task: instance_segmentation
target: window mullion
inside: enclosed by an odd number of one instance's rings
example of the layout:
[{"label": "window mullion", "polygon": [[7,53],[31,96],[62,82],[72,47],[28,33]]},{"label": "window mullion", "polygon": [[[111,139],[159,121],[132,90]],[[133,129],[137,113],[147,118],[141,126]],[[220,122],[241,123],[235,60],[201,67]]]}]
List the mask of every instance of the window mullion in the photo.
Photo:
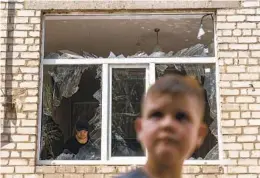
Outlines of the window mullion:
[{"label": "window mullion", "polygon": [[109,114],[108,116],[109,110],[108,112],[109,104],[108,106],[109,100],[109,93],[107,87],[108,89],[109,83],[109,73],[108,64],[103,64],[102,67],[102,105],[102,113],[101,132],[101,160],[103,161],[107,161],[108,159],[108,133],[108,120]]},{"label": "window mullion", "polygon": [[149,63],[149,86],[153,84],[155,82],[156,78],[155,63]]}]

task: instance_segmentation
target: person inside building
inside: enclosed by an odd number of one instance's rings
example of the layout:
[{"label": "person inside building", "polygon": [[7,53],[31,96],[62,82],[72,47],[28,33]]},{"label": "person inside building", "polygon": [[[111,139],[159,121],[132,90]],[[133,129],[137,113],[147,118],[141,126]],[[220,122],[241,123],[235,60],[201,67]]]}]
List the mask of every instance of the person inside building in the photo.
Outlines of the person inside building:
[{"label": "person inside building", "polygon": [[88,122],[85,120],[80,119],[76,122],[75,127],[75,135],[74,135],[66,141],[65,146],[64,144],[64,149],[63,153],[69,154],[74,153],[72,154],[76,154],[78,153],[80,148],[87,144],[89,140],[89,129]]}]

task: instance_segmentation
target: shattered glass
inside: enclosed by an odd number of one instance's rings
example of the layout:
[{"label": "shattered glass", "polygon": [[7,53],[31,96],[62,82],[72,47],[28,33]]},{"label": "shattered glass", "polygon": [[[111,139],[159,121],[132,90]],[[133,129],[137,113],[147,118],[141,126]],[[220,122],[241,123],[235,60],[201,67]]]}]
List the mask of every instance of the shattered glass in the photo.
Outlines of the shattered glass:
[{"label": "shattered glass", "polygon": [[[143,156],[144,154],[140,144],[136,139],[133,123],[135,119],[139,116],[141,96],[145,90],[145,69],[117,69],[113,69],[112,78],[112,137],[111,156]],[[156,67],[156,73],[157,77],[176,71],[193,76],[203,85],[206,91],[209,114],[205,120],[210,128],[210,135],[207,139],[212,141],[200,151],[199,151],[189,159],[218,159],[217,128],[216,93],[215,66],[204,64],[158,64]],[[48,92],[46,100],[51,97],[51,102],[44,104],[44,111],[45,115],[51,117],[53,111],[60,106],[62,98],[70,98],[79,91],[79,84],[83,74],[87,70],[92,68],[92,66],[77,65],[73,66],[64,66],[54,66],[49,68],[48,73],[53,80]],[[61,153],[56,159],[54,155],[47,159],[70,160],[96,160],[100,159],[100,151],[101,139],[100,134],[101,130],[102,92],[100,88],[93,93],[93,97],[98,101],[99,105],[95,108],[93,108],[94,116],[90,118],[89,123],[92,127],[90,134],[93,139],[90,143],[80,149],[77,155]],[[112,51],[107,58],[118,58],[165,57],[199,57],[214,56],[214,45],[206,46],[202,44],[197,45],[183,49],[175,53],[172,51],[165,53],[161,51],[154,52],[150,54],[140,51],[133,55],[127,56],[121,55],[115,55]],[[73,59],[100,58],[89,52],[82,51],[82,55],[66,50],[61,50],[56,53],[51,53],[46,56],[47,59]],[[101,86],[102,64],[96,68],[96,74],[95,78],[100,80],[100,86]],[[55,126],[55,131],[50,131],[62,134]]]},{"label": "shattered glass", "polygon": [[[51,70],[47,71],[52,77],[54,81],[53,103],[53,107],[58,107],[60,104],[62,97],[68,98],[70,97],[77,92],[79,88],[78,87],[81,77],[82,73],[90,66],[80,66],[77,65],[73,66],[53,66]],[[47,56],[48,59],[54,59],[52,58],[59,59],[68,59],[83,58],[83,57],[73,52],[66,50],[60,50],[59,53],[52,53]]]},{"label": "shattered glass", "polygon": [[134,128],[134,120],[139,116],[140,110],[140,103],[142,95],[145,90],[145,69],[143,68],[134,69],[128,68],[121,69],[117,68],[112,70],[112,151],[111,156],[144,156],[141,146],[136,139],[136,134]]},{"label": "shattered glass", "polygon": [[204,49],[205,47],[205,45],[201,44],[197,44],[194,46],[189,47],[191,48],[185,48],[179,51],[172,56],[175,57],[187,57],[192,56],[197,57],[195,56],[202,57],[207,56],[207,54],[206,54]]},{"label": "shattered glass", "polygon": [[219,157],[218,152],[219,154],[219,150],[217,149],[219,149],[218,144],[214,146],[207,154],[204,159],[207,160],[217,160]]},{"label": "shattered glass", "polygon": [[[215,68],[211,68],[211,70],[210,71],[205,73],[204,87],[207,91],[211,91],[209,92],[207,92],[208,102],[209,100],[209,105],[211,109],[210,110],[210,114],[212,118],[217,118],[217,111],[216,94],[216,73]],[[215,130],[217,125],[217,121],[215,124]]]},{"label": "shattered glass", "polygon": [[[91,160],[95,160],[100,159],[100,150],[101,140],[100,136],[101,130],[101,111],[102,107],[101,105],[102,95],[101,88],[100,88],[95,92],[93,94],[93,98],[97,100],[99,104],[96,108],[91,107],[95,113],[93,117],[89,119],[89,124],[93,129],[89,132],[90,138],[95,138],[89,142],[86,146],[82,147],[77,155],[69,154],[62,153],[63,138],[62,132],[52,117],[54,111],[60,106],[62,98],[69,98],[78,92],[80,82],[83,74],[86,70],[90,69],[94,69],[96,72],[94,78],[98,79],[101,87],[101,85],[102,66],[100,65],[96,67],[95,65],[83,66],[76,65],[70,66],[62,65],[64,66],[48,66],[46,74],[44,81],[44,89],[43,94],[44,98],[43,103],[43,113],[45,113],[42,118],[43,119],[42,124],[41,148],[42,155],[41,159],[48,159],[71,160],[77,159],[82,160],[87,159]],[[84,57],[81,57],[77,54],[67,50],[62,50],[57,53],[51,53],[47,56],[48,58],[69,59],[89,57],[95,57],[94,55],[86,52],[83,52]],[[62,142],[57,145],[49,143],[54,142],[52,140],[58,140]],[[45,122],[46,118],[48,118],[48,122]],[[54,153],[55,149],[60,149]]]},{"label": "shattered glass", "polygon": [[52,76],[54,81],[54,99],[53,103],[55,107],[58,107],[60,104],[61,100],[63,97],[68,98],[70,97],[78,91],[79,87],[78,87],[81,77],[82,73],[87,69],[87,67],[77,66],[69,66],[71,67],[63,66],[55,66],[52,71],[49,71],[50,76]]},{"label": "shattered glass", "polygon": [[63,142],[63,134],[59,127],[59,125],[54,122],[52,117],[47,115],[43,114],[42,119],[41,138],[41,150],[40,155],[41,159],[52,159],[58,155],[62,148],[60,146]]},{"label": "shattered glass", "polygon": [[185,75],[189,75],[195,77],[201,84],[204,88],[206,92],[207,99],[207,103],[206,112],[204,120],[207,125],[208,125],[210,132],[207,137],[203,146],[202,144],[202,149],[198,150],[191,159],[196,159],[200,158],[207,159],[218,159],[218,150],[216,147],[218,146],[217,139],[218,135],[217,130],[217,115],[216,92],[216,81],[215,64],[157,64],[156,67],[156,74],[157,78],[166,74],[179,72]]},{"label": "shattered glass", "polygon": [[101,156],[100,147],[98,147],[90,140],[87,144],[80,148],[79,152],[77,154],[65,153],[64,152],[60,154],[60,155],[56,157],[56,160],[100,160],[101,158]]}]

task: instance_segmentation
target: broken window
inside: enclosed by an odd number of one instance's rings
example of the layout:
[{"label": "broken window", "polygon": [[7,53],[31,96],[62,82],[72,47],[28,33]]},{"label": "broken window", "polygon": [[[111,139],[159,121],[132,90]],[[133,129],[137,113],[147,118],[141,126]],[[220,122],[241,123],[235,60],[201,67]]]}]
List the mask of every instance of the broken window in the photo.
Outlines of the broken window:
[{"label": "broken window", "polygon": [[[102,110],[101,101],[101,66],[95,65],[90,65],[86,66],[78,65],[71,66],[65,65],[60,65],[56,66],[45,66],[43,73],[43,104],[41,138],[41,146],[40,159],[72,160],[75,159],[84,160],[88,159],[93,160],[100,159],[101,119],[101,108]],[[64,148],[65,142],[75,136],[76,132],[75,126],[78,120],[81,120],[88,123],[88,136],[89,138],[87,144],[80,147],[77,153],[72,153],[70,149],[65,153]]]},{"label": "broken window", "polygon": [[126,68],[122,69],[114,68],[112,70],[112,133],[112,145],[111,156],[144,156],[144,154],[140,144],[136,138],[136,134],[134,128],[134,121],[140,114],[141,99],[143,94],[145,90],[145,72],[146,72],[145,68]]},{"label": "broken window", "polygon": [[[155,79],[168,73],[179,71],[184,74],[196,77],[205,90],[207,107],[204,120],[209,127],[210,131],[202,147],[194,153],[190,159],[219,160],[218,128],[216,94],[216,76],[214,42],[214,25],[212,15],[199,14],[195,15],[186,15],[182,14],[176,15],[146,15],[130,14],[123,15],[46,16],[45,24],[44,57],[42,61],[43,68],[42,87],[41,121],[40,150],[39,160],[50,160],[50,165],[57,160],[78,160],[97,161],[107,162],[116,160],[120,161],[124,160],[128,163],[131,158],[140,164],[139,158],[145,158],[145,152],[136,138],[134,122],[140,113],[140,102],[142,96]],[[86,139],[77,140],[81,133],[80,130],[88,130]],[[71,149],[67,147],[68,143],[78,143],[77,147]]]},{"label": "broken window", "polygon": [[218,159],[218,144],[217,121],[217,114],[216,95],[216,91],[215,64],[156,64],[156,79],[166,74],[176,73],[180,73],[184,75],[188,75],[196,78],[203,87],[205,91],[206,99],[206,107],[204,117],[204,121],[207,125],[209,129],[209,132],[203,144],[200,149],[195,152],[190,159],[199,159],[214,160]]}]

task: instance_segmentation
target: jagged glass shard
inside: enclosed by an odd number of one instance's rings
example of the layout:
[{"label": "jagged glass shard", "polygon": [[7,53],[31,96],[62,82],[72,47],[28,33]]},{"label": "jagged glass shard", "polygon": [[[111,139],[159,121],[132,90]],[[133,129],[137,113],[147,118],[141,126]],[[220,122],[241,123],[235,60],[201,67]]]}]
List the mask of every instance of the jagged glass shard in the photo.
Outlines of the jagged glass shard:
[{"label": "jagged glass shard", "polygon": [[93,130],[91,130],[90,134],[92,139],[93,138],[94,138],[93,143],[96,147],[100,147],[101,143],[101,124],[102,126],[101,119],[101,104],[96,110],[96,112],[93,118],[90,119],[89,124],[94,126]]},{"label": "jagged glass shard", "polygon": [[40,146],[41,144],[41,151],[40,155],[41,159],[53,159],[59,154],[60,150],[61,149],[59,145],[63,142],[63,134],[58,125],[54,122],[52,117],[47,115],[44,115],[43,113],[42,118],[41,137]]},{"label": "jagged glass shard", "polygon": [[[60,104],[62,97],[68,98],[70,97],[78,91],[78,85],[80,81],[82,74],[88,67],[89,66],[53,66],[48,72],[52,77],[54,81],[53,103],[54,107],[58,107]],[[64,59],[84,58],[84,57],[77,54],[68,50],[60,50],[59,53],[51,53],[46,57],[53,59],[53,58]],[[61,55],[58,54],[60,53]]]},{"label": "jagged glass shard", "polygon": [[160,51],[156,52],[153,52],[153,53],[149,55],[149,57],[160,58],[161,57],[165,57],[165,53]]},{"label": "jagged glass shard", "polygon": [[60,104],[62,97],[68,98],[70,97],[78,91],[78,87],[82,74],[88,67],[82,66],[55,66],[53,69],[48,72],[52,77],[54,81],[54,101],[53,103],[55,107],[58,107]]},{"label": "jagged glass shard", "polygon": [[199,39],[200,41],[201,37],[205,34],[204,28],[203,30],[203,25],[201,23],[197,37],[197,39]]},{"label": "jagged glass shard", "polygon": [[219,151],[218,144],[214,146],[207,154],[204,159],[207,160],[217,160],[219,156],[218,152],[219,154]]},{"label": "jagged glass shard", "polygon": [[49,59],[59,59],[60,57],[61,56],[57,53],[50,53],[44,58]]},{"label": "jagged glass shard", "polygon": [[177,57],[183,57],[188,56],[186,57],[191,56],[197,56],[201,57],[203,56],[207,56],[204,52],[204,45],[202,44],[196,44],[196,45],[189,48],[186,48],[179,51],[172,56]]},{"label": "jagged glass shard", "polygon": [[57,156],[55,160],[73,160],[75,156],[74,154],[68,154],[62,153],[58,156]]},{"label": "jagged glass shard", "polygon": [[83,59],[84,57],[79,55],[79,54],[76,53],[68,50],[61,50],[59,51],[61,54],[60,58],[71,59]]},{"label": "jagged glass shard", "polygon": [[135,54],[127,57],[132,58],[137,58],[148,57],[148,54],[144,53],[146,52],[139,51]]},{"label": "jagged glass shard", "polygon": [[124,58],[126,57],[122,54],[120,55],[118,55],[117,58]]},{"label": "jagged glass shard", "polygon": [[175,52],[171,51],[167,53],[166,56],[167,57],[171,57],[175,54],[173,53]]},{"label": "jagged glass shard", "polygon": [[210,113],[211,117],[215,120],[217,119],[217,111],[216,94],[216,80],[215,76],[216,76],[215,68],[211,68],[210,71],[205,73],[205,76],[204,87],[208,92],[207,91],[207,96],[210,107]]},{"label": "jagged glass shard", "polygon": [[94,78],[98,79],[98,77],[101,81],[102,70],[102,66],[100,66],[102,65],[98,66],[96,70],[97,70],[96,73],[96,77]]},{"label": "jagged glass shard", "polygon": [[217,119],[214,119],[212,123],[210,124],[209,129],[213,135],[217,138],[218,136],[217,123]]},{"label": "jagged glass shard", "polygon": [[99,101],[100,104],[102,101],[102,89],[100,89],[94,93],[93,97]]},{"label": "jagged glass shard", "polygon": [[157,65],[156,68],[156,72],[157,72],[159,76],[163,75],[165,70],[168,68],[168,65],[164,64],[160,65]]},{"label": "jagged glass shard", "polygon": [[82,56],[85,58],[97,58],[99,57],[91,53],[85,51],[81,52],[84,54]]},{"label": "jagged glass shard", "polygon": [[116,58],[116,55],[112,52],[111,51],[108,57],[109,58]]}]

